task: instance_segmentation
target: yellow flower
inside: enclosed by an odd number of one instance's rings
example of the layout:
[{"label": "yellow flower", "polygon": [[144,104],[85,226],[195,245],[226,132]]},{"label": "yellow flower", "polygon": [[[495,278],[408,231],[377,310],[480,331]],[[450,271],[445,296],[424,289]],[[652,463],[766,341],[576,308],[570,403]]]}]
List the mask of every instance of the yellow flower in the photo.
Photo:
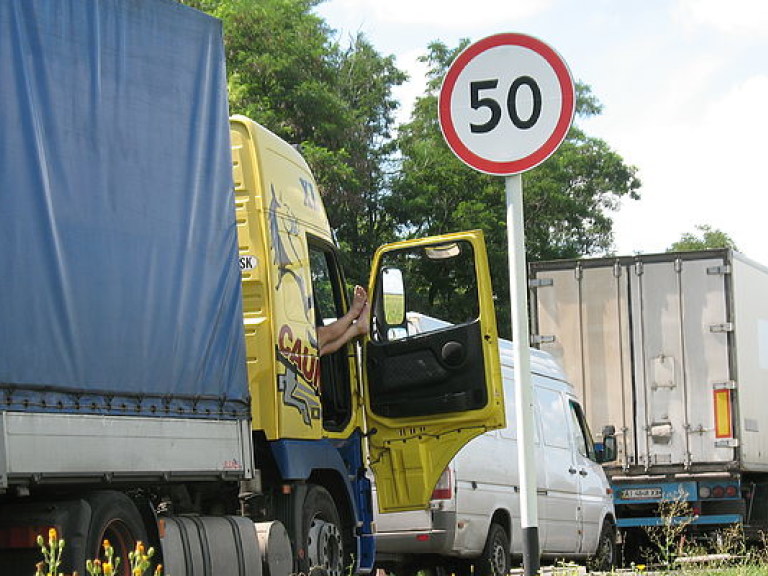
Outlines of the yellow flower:
[{"label": "yellow flower", "polygon": [[112,564],[109,562],[105,562],[102,564],[103,572],[104,576],[113,576],[114,573]]}]

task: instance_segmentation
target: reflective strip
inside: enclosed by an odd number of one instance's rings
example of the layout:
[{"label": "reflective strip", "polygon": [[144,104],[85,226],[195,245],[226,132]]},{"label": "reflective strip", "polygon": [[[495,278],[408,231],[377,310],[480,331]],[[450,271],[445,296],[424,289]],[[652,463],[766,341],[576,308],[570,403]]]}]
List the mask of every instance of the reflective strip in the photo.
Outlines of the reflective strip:
[{"label": "reflective strip", "polygon": [[715,432],[716,438],[728,438],[732,437],[731,402],[731,392],[727,389],[713,390],[714,399],[715,421]]}]

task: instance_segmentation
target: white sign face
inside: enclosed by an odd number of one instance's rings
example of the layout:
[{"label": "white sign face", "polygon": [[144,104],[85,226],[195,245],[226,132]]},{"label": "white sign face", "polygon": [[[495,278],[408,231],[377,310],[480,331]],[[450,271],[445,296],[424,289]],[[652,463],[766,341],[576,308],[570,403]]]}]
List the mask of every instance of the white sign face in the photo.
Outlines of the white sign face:
[{"label": "white sign face", "polygon": [[477,170],[491,174],[506,175],[520,173],[541,163],[555,151],[565,137],[571,124],[575,108],[575,90],[568,68],[556,52],[535,38],[518,34],[501,34],[487,38],[470,46],[457,57],[445,77],[440,95],[439,110],[440,123],[447,143],[460,159]]}]

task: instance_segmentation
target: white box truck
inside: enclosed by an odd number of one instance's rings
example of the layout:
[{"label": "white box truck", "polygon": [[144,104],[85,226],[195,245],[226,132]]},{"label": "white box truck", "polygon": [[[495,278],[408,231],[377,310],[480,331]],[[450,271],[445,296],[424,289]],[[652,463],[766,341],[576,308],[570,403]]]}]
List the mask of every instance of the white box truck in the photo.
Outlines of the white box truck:
[{"label": "white box truck", "polygon": [[768,269],[731,250],[719,250],[532,263],[530,273],[533,340],[559,360],[582,398],[590,427],[607,435],[616,432],[618,460],[606,468],[614,490],[618,525],[630,538],[659,523],[659,502],[683,499],[690,507],[689,528],[692,535],[710,535],[714,529],[741,522],[749,538],[768,528],[768,326]]},{"label": "white box truck", "polygon": [[[516,420],[509,417],[507,427],[481,435],[462,448],[446,469],[435,488],[429,510],[382,514],[375,508],[377,566],[401,576],[413,576],[420,571],[437,574],[444,569],[458,575],[480,574],[490,576],[503,576],[509,573],[511,561],[521,559],[520,485]],[[532,349],[531,367],[534,396],[534,431],[537,472],[537,499],[540,551],[545,559],[593,560],[589,563],[593,568],[610,569],[616,558],[616,526],[610,487],[600,463],[605,453],[596,448],[580,404],[562,370],[549,354]],[[515,374],[512,342],[501,339],[499,345],[507,415],[515,414]],[[405,340],[418,338],[421,333],[451,328],[447,322],[417,314],[409,314],[407,333],[402,335]]]}]

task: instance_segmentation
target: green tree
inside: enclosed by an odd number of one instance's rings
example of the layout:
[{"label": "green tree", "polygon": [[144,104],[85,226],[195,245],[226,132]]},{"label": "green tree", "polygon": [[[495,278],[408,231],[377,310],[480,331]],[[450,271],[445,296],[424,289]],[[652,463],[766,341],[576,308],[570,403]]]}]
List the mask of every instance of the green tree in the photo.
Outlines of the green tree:
[{"label": "green tree", "polygon": [[[508,321],[509,317],[505,196],[503,178],[478,173],[467,167],[452,154],[441,135],[437,115],[437,99],[442,79],[450,63],[469,42],[463,41],[455,50],[438,41],[430,44],[426,55],[421,59],[428,64],[428,82],[425,94],[417,100],[410,121],[401,128],[397,142],[402,156],[402,169],[392,185],[392,193],[386,200],[385,207],[397,222],[399,232],[406,236],[437,234],[472,228],[484,229],[488,245],[501,330],[502,334],[509,335]],[[623,198],[637,199],[640,185],[635,168],[625,164],[622,158],[603,141],[586,134],[575,124],[558,151],[540,166],[526,173],[523,178],[526,247],[528,260],[569,258],[609,251],[613,241],[611,212],[617,210]],[[601,113],[601,106],[586,84],[577,83],[577,117],[583,118]]]},{"label": "green tree", "polygon": [[711,249],[718,248],[729,248],[734,250],[738,250],[735,243],[729,235],[721,230],[715,229],[708,225],[696,225],[695,228],[699,234],[688,232],[683,234],[679,240],[673,243],[667,251],[669,252],[678,251],[690,251]]},{"label": "green tree", "polygon": [[391,94],[392,88],[404,82],[407,76],[396,68],[393,56],[381,56],[361,34],[342,46],[324,20],[311,11],[322,0],[185,0],[189,4],[223,20],[231,111],[254,119],[290,143],[298,145],[316,177],[332,227],[342,248],[343,264],[352,283],[366,283],[371,254],[382,240],[391,239],[393,226],[381,208],[381,197],[387,188],[387,171],[394,150],[390,137],[398,104]]}]

